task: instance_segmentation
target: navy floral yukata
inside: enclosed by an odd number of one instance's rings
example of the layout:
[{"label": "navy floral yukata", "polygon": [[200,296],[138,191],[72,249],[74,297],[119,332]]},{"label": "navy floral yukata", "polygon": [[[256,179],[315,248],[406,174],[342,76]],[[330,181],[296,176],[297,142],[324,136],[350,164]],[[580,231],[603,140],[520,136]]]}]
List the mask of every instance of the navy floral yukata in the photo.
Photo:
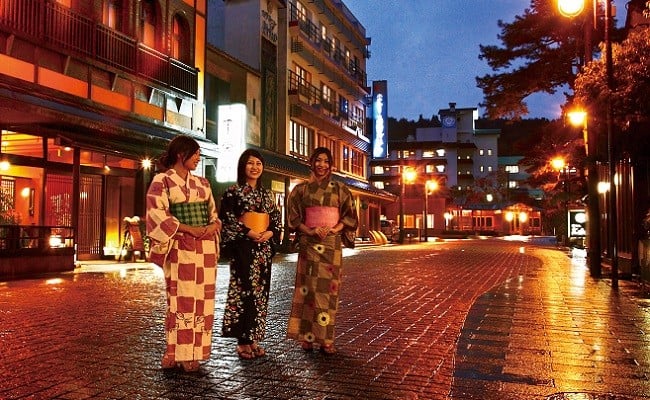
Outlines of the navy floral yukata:
[{"label": "navy floral yukata", "polygon": [[[262,187],[254,188],[247,184],[241,186],[237,184],[228,188],[222,198],[219,215],[223,223],[222,236],[223,254],[230,259],[230,279],[223,321],[223,336],[258,341],[264,340],[270,285],[272,258],[275,254],[273,245],[279,242],[281,223],[281,217],[271,191]],[[239,220],[245,212],[269,213],[269,225],[267,229],[273,233],[272,239],[263,243],[257,243],[246,236],[249,229]]]}]

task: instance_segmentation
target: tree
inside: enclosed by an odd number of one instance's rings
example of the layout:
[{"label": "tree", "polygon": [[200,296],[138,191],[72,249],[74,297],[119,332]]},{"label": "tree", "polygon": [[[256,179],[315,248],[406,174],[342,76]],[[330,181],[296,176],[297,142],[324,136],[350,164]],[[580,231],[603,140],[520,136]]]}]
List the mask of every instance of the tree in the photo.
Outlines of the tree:
[{"label": "tree", "polygon": [[[571,19],[561,16],[557,10],[555,1],[547,0],[531,0],[530,8],[525,9],[523,16],[516,16],[512,23],[497,21],[502,33],[497,35],[503,46],[480,46],[479,59],[485,60],[495,73],[476,78],[478,87],[482,89],[485,97],[481,106],[486,107],[486,113],[489,118],[509,118],[518,119],[529,113],[525,100],[530,94],[543,92],[554,94],[560,89],[567,86],[572,89],[575,76],[575,67],[584,63],[584,24],[587,18],[593,18],[587,14]],[[602,37],[602,28],[594,35],[595,39]],[[598,43],[598,39],[591,42]]]},{"label": "tree", "polygon": [[605,61],[601,59],[590,62],[576,78],[575,89],[575,101],[581,104],[590,104],[590,116],[595,128],[605,126],[606,109],[608,96],[611,102],[613,121],[619,130],[625,131],[629,121],[648,120],[650,116],[650,63],[650,27],[641,27],[630,31],[627,38],[619,44],[612,44],[612,53],[614,84],[614,89],[610,94],[607,86]]}]

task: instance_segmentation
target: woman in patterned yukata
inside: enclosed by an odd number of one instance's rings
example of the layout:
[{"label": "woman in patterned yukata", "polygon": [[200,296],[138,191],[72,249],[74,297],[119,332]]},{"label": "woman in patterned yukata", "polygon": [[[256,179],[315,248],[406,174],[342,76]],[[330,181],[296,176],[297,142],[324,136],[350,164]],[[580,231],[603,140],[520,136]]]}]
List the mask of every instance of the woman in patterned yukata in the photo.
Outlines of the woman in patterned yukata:
[{"label": "woman in patterned yukata", "polygon": [[311,175],[310,180],[297,185],[288,197],[288,228],[296,232],[299,237],[299,251],[291,313],[288,321],[287,336],[302,342],[302,348],[306,351],[312,351],[315,343],[319,345],[320,351],[326,354],[335,354],[334,339],[335,318],[338,307],[342,268],[342,240],[348,245],[353,246],[349,241],[356,231],[358,220],[350,190],[343,183],[332,181],[331,176],[333,159],[330,150],[323,147],[315,149],[310,159]]},{"label": "woman in patterned yukata", "polygon": [[281,217],[271,192],[261,186],[261,175],[264,169],[264,161],[259,152],[253,149],[246,149],[239,158],[237,173],[237,183],[226,190],[222,197],[219,216],[223,223],[222,237],[225,255],[230,258],[230,280],[223,321],[223,336],[238,338],[236,350],[241,359],[251,359],[265,355],[264,349],[257,343],[265,337],[266,322],[271,275],[272,258],[274,254],[273,243],[278,241],[281,227]]},{"label": "woman in patterned yukata", "polygon": [[189,136],[180,135],[174,138],[169,144],[166,151],[159,159],[163,172],[155,175],[147,193],[147,211],[146,222],[148,235],[152,240],[150,260],[163,268],[166,285],[167,308],[165,318],[166,348],[162,361],[162,368],[180,367],[189,372],[199,370],[199,361],[208,359],[210,355],[214,316],[216,267],[219,254],[219,234],[221,227],[209,182],[204,178],[192,174],[200,160],[200,148],[197,142]]}]

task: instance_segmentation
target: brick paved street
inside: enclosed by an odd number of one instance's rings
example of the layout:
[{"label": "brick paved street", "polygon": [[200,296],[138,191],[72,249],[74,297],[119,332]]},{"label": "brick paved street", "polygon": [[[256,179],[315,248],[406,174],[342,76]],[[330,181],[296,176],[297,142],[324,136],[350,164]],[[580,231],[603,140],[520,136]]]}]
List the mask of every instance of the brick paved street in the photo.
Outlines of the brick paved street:
[{"label": "brick paved street", "polygon": [[592,281],[583,265],[575,265],[563,251],[501,240],[476,240],[361,248],[346,252],[340,309],[337,319],[337,356],[304,353],[297,344],[284,338],[293,282],[295,255],[279,257],[273,271],[265,357],[248,362],[237,359],[234,340],[219,337],[228,273],[227,265],[219,265],[216,321],[212,359],[194,374],[159,369],[163,346],[164,287],[160,271],[144,263],[101,272],[75,273],[0,283],[0,399],[188,399],[546,399],[650,399],[650,304],[631,282],[622,282],[618,293],[611,291],[608,280]]}]

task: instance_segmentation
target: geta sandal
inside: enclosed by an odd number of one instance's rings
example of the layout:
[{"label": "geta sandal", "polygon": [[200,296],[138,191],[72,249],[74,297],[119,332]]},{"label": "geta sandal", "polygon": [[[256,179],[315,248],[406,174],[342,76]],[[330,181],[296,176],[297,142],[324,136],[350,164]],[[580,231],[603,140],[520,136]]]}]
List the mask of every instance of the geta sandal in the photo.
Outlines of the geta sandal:
[{"label": "geta sandal", "polygon": [[336,349],[334,348],[333,344],[328,344],[324,345],[321,345],[320,348],[320,352],[327,355],[332,355],[336,353]]},{"label": "geta sandal", "polygon": [[242,359],[249,360],[255,358],[255,353],[254,355],[253,351],[249,345],[238,345],[236,349],[238,356]]},{"label": "geta sandal", "polygon": [[251,350],[255,357],[262,357],[266,355],[265,349],[257,344],[258,343],[256,343],[251,346]]},{"label": "geta sandal", "polygon": [[161,363],[161,368],[164,369],[169,369],[176,368],[178,365],[174,359],[172,355],[167,354],[163,356]]},{"label": "geta sandal", "polygon": [[185,362],[181,362],[180,364],[182,368],[185,372],[195,372],[199,370],[200,365],[198,361],[187,361]]}]

